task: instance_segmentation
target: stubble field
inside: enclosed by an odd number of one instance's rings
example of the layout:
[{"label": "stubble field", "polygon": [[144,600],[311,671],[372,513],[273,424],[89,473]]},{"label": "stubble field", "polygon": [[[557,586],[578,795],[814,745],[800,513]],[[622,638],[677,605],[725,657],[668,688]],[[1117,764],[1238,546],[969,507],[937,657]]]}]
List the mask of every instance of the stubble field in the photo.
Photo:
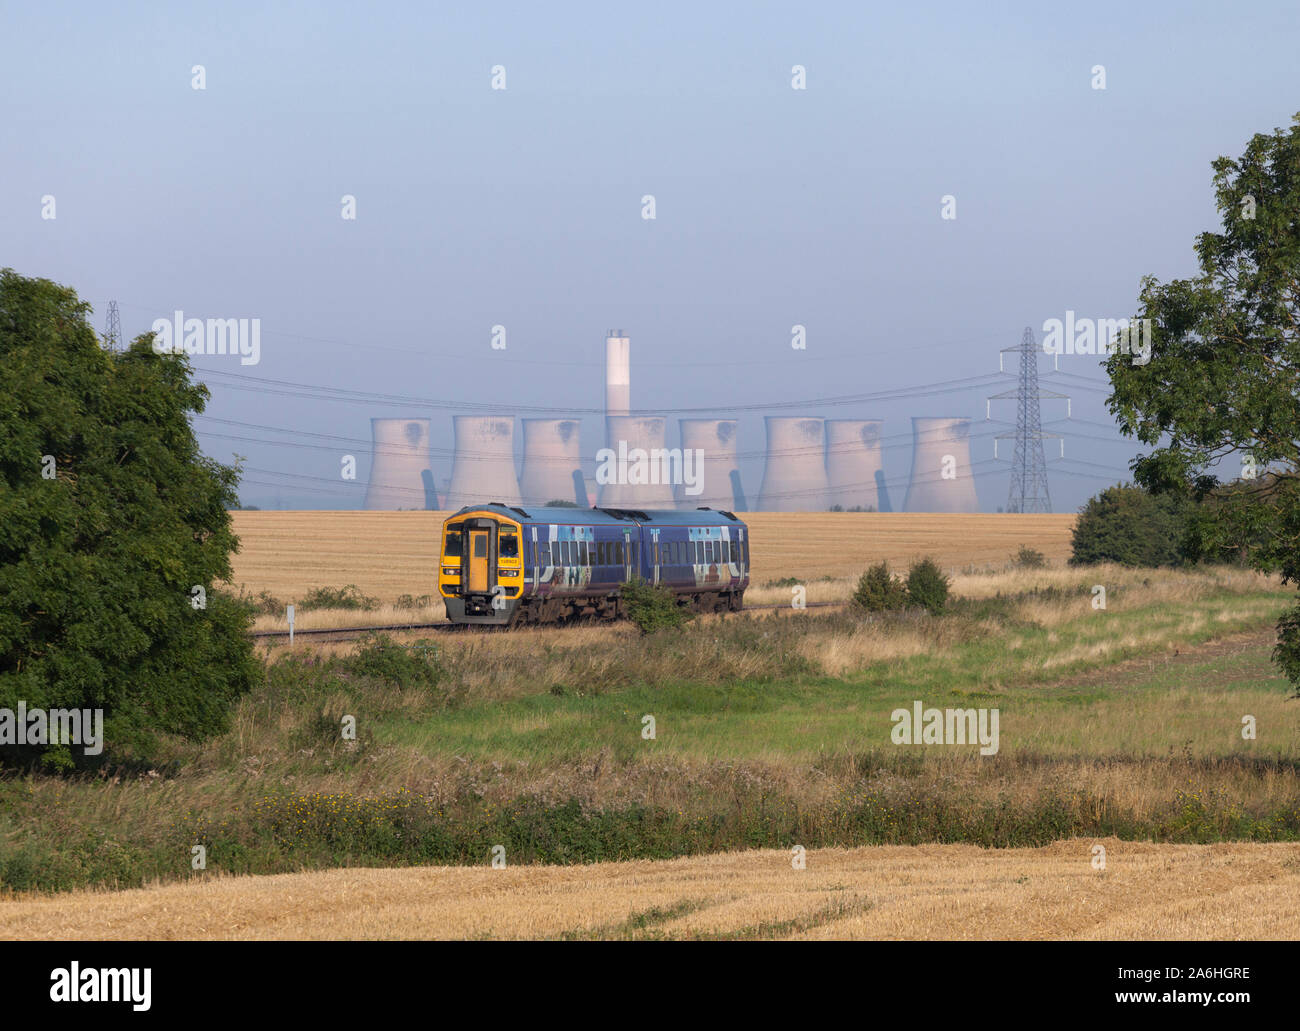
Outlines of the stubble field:
[{"label": "stubble field", "polygon": [[1300,844],[1163,845],[1074,839],[1039,848],[986,850],[968,844],[809,850],[797,870],[788,851],[763,850],[654,862],[603,863],[578,867],[350,869],[255,878],[224,878],[112,894],[82,893],[5,903],[0,938],[115,939],[559,938],[564,939],[1287,939],[1300,924]]},{"label": "stubble field", "polygon": [[[945,569],[1001,568],[1022,544],[1033,547],[1058,566],[1068,558],[1075,515],[828,513],[742,513],[751,531],[752,584],[791,577],[810,579],[855,575],[880,559],[904,567],[913,559],[929,554]],[[435,570],[440,529],[449,512],[234,511],[234,528],[242,547],[234,559],[234,582],[252,593],[263,591],[288,602],[315,588],[354,584],[364,593],[387,603],[406,593],[415,596],[435,593]]]}]

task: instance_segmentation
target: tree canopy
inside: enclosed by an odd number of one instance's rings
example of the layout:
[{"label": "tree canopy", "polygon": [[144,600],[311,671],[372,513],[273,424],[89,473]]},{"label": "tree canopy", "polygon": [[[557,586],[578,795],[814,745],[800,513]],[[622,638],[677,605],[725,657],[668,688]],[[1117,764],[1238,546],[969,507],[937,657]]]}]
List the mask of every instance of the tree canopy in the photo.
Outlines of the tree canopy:
[{"label": "tree canopy", "polygon": [[[261,676],[247,633],[250,611],[213,587],[230,577],[230,555],[237,545],[227,509],[236,503],[237,470],[202,456],[189,421],[206,404],[207,388],[193,383],[186,356],[154,354],[149,334],[138,338],[121,354],[105,350],[87,320],[90,309],[69,288],[0,269],[0,708],[102,708],[109,747],[143,748],[161,732],[200,739],[225,729],[232,701]],[[55,749],[46,756],[65,763],[73,757]]]},{"label": "tree canopy", "polygon": [[[1163,283],[1148,275],[1141,284],[1139,317],[1152,319],[1152,355],[1147,365],[1135,364],[1129,354],[1115,353],[1106,360],[1113,389],[1109,405],[1123,432],[1152,447],[1132,465],[1136,481],[1154,492],[1183,494],[1210,502],[1197,508],[1197,544],[1206,554],[1240,550],[1257,570],[1280,572],[1287,583],[1300,581],[1300,147],[1300,113],[1289,128],[1252,136],[1240,158],[1219,157],[1213,164],[1213,184],[1222,231],[1201,233],[1194,244],[1200,272],[1192,277]],[[1300,609],[1299,605],[1280,621],[1276,658],[1293,684],[1300,685]]]}]

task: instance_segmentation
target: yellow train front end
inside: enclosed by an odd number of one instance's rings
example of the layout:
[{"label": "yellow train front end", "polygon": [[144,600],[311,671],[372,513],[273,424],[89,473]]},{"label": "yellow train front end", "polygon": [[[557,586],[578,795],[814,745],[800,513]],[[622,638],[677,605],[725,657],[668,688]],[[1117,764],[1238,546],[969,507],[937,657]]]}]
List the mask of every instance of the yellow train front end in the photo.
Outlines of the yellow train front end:
[{"label": "yellow train front end", "polygon": [[438,583],[450,622],[466,624],[510,625],[518,612],[524,594],[523,524],[504,513],[510,510],[495,506],[462,509],[447,519],[443,526]]}]

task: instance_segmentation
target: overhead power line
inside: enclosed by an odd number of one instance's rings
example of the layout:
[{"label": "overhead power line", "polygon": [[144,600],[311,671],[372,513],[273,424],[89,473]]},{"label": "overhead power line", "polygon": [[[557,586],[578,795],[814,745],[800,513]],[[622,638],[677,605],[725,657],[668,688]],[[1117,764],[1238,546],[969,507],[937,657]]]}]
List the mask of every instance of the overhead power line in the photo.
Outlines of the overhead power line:
[{"label": "overhead power line", "polygon": [[[250,377],[239,373],[204,370],[203,376],[216,376],[228,381],[209,385],[309,400],[326,400],[344,403],[498,414],[504,409],[508,412],[558,416],[584,414],[604,416],[604,408],[559,407],[429,398],[353,390],[265,378]],[[887,391],[809,399],[675,408],[658,407],[632,410],[635,415],[685,415],[724,412],[756,412],[834,407],[884,401],[937,396],[982,388],[1004,377],[1000,372]]]}]

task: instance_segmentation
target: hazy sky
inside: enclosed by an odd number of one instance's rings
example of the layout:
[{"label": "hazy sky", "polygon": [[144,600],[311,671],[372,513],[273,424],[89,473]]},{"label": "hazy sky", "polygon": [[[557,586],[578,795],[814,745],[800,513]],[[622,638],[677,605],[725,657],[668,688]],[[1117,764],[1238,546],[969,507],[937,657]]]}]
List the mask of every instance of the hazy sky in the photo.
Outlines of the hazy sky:
[{"label": "hazy sky", "polygon": [[[261,319],[261,364],[208,356],[195,362],[214,393],[200,430],[208,454],[248,456],[244,502],[269,507],[357,507],[365,490],[370,416],[432,416],[435,448],[450,449],[453,409],[296,397],[247,389],[271,380],[424,399],[575,410],[602,407],[604,332],[620,326],[632,337],[634,408],[743,407],[740,451],[762,451],[762,404],[893,390],[995,373],[999,351],[1068,309],[1098,319],[1131,315],[1143,273],[1166,279],[1194,271],[1194,235],[1216,225],[1208,164],[1300,110],[1300,4],[904,4],[277,4],[0,4],[0,265],[68,284],[94,306],[97,329],[116,298],[128,338],[179,308],[188,316]],[[1049,462],[1054,508],[1065,512],[1124,475],[1133,450],[1109,426],[1103,392],[1076,382],[1064,463]],[[886,473],[897,508],[909,473],[911,415],[985,416],[985,395],[1011,387],[1012,380],[941,395],[835,407],[810,402],[804,414],[885,419]],[[979,465],[982,506],[1005,505],[1010,466]],[[991,434],[1009,427],[975,422],[974,459],[992,458]],[[1060,367],[1103,384],[1095,359],[1071,357]],[[590,456],[604,437],[599,417],[584,417],[583,445]],[[339,480],[341,454],[358,455],[357,483]],[[759,491],[761,460],[742,467],[750,497]],[[807,350],[790,348],[792,325],[807,326]],[[956,196],[957,219],[940,218],[943,195]],[[491,349],[491,326],[506,326],[506,349]],[[806,90],[791,89],[792,65],[806,67]],[[343,195],[356,196],[356,220],[341,218]],[[1045,422],[1065,415],[1062,402],[1044,401]],[[993,416],[1013,421],[1014,404],[995,401]],[[655,195],[656,219],[642,219],[643,195]],[[192,89],[192,66],[204,65],[206,89]],[[506,90],[491,89],[495,65],[505,67]],[[1093,65],[1105,66],[1106,89],[1093,89]],[[433,469],[441,486],[451,462],[440,456]],[[44,196],[55,197],[56,218],[42,218]]]}]

